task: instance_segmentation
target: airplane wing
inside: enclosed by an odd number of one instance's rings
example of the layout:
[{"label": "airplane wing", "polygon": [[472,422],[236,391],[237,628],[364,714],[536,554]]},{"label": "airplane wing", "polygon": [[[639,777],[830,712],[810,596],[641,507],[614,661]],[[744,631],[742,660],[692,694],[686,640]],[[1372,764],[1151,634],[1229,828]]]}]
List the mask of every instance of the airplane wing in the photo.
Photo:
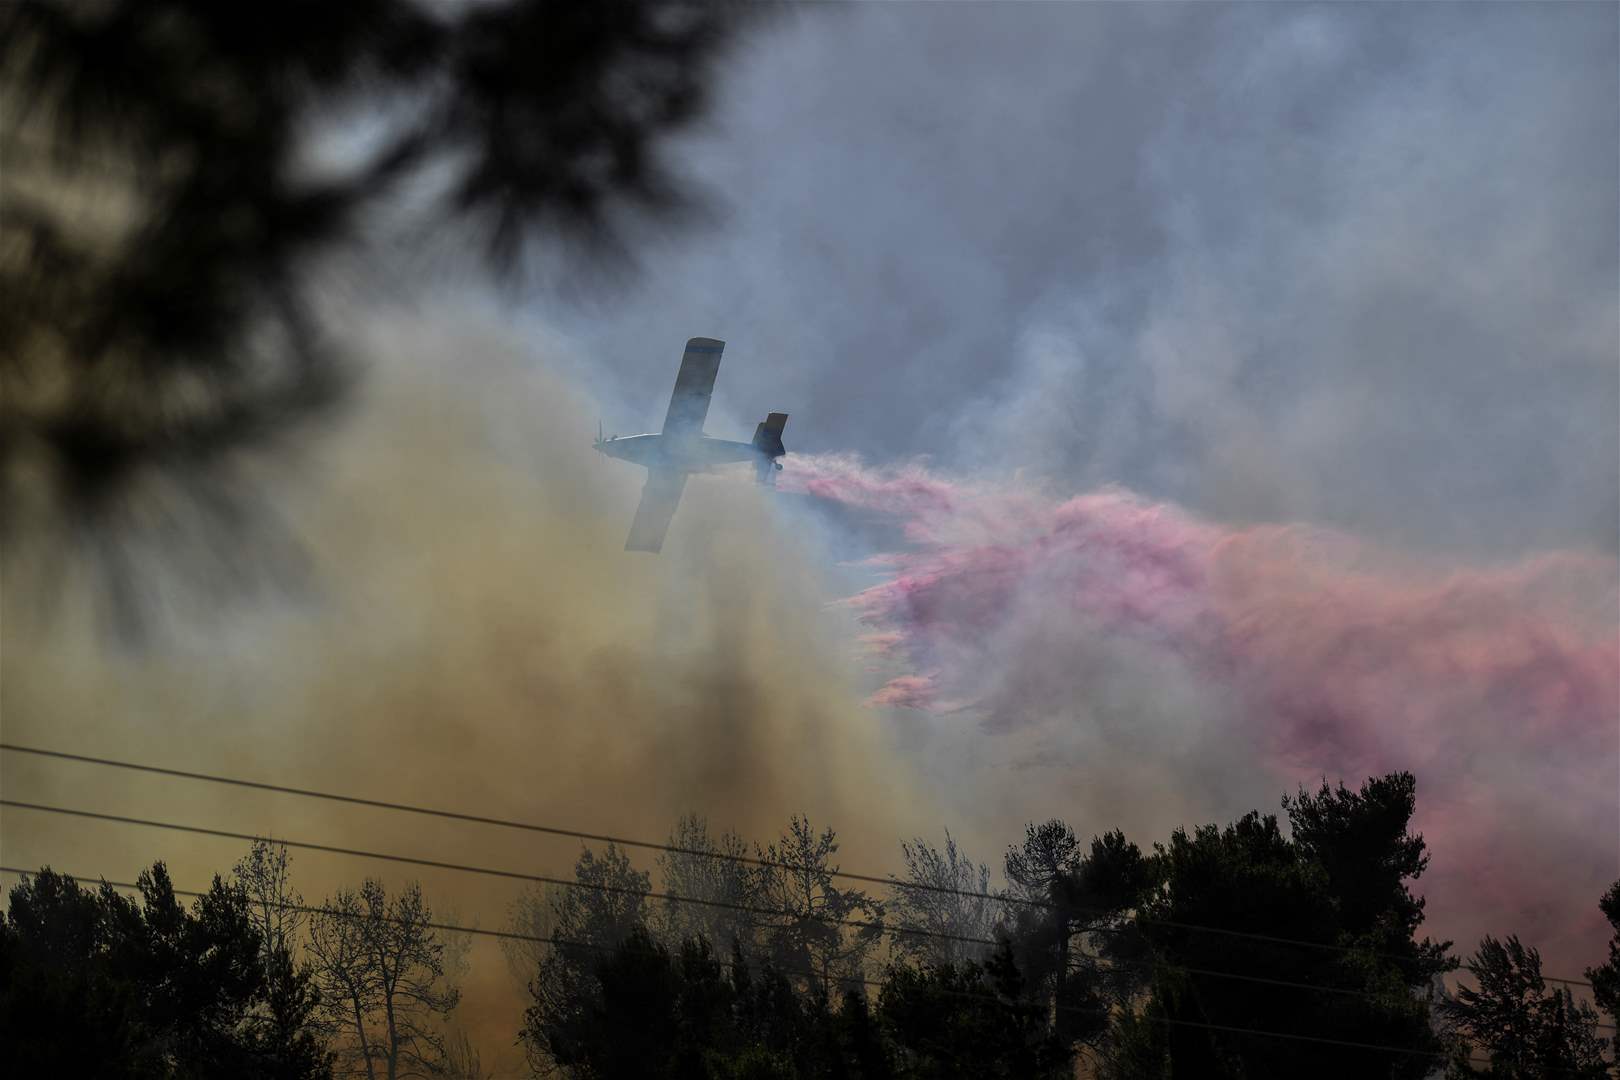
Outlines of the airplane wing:
[{"label": "airplane wing", "polygon": [[683,471],[664,469],[650,469],[625,547],[625,551],[659,552],[681,496],[688,474]]},{"label": "airplane wing", "polygon": [[688,340],[677,377],[663,428],[665,435],[696,434],[700,432],[707,414],[725,342],[714,339],[697,337]]}]

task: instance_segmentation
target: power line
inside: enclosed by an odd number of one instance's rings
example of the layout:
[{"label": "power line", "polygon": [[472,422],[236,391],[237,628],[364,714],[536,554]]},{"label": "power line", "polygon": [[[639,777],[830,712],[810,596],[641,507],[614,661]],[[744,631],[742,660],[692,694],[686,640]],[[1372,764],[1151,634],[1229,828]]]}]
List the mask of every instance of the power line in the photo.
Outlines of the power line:
[{"label": "power line", "polygon": [[[560,837],[735,862],[759,867],[802,871],[815,868],[799,864],[574,829],[289,786],[96,757],[0,742],[0,750],[41,756],[311,798],[519,830]],[[834,869],[830,875],[843,879],[925,891],[1043,907],[1051,906],[1038,901],[921,883],[904,882],[894,878]]]},{"label": "power line", "polygon": [[[295,848],[417,865],[458,872],[478,873],[558,886],[697,905],[774,918],[799,918],[903,937],[926,937],[995,948],[1001,943],[996,939],[918,928],[890,926],[878,921],[842,918],[747,905],[734,902],[533,874],[291,840],[279,839],[274,842]],[[0,806],[4,806],[247,841],[259,839],[249,834],[59,807],[0,799]],[[1373,998],[1378,995],[1356,989],[1332,987],[1252,975],[1128,959],[1114,960],[1094,954],[1080,954],[1087,957],[1151,970],[1156,968],[1286,987]]]},{"label": "power line", "polygon": [[[918,928],[889,926],[880,921],[840,918],[814,913],[801,913],[728,901],[536,874],[294,840],[279,839],[275,842],[294,848],[429,867],[456,872],[475,873],[555,886],[697,905],[770,918],[801,919],[903,937],[924,937],[995,948],[1002,943],[996,939]],[[1361,989],[1326,986],[1265,976],[1129,958],[1110,958],[1080,951],[1082,957],[1107,961],[1110,966],[1133,966],[1146,971],[1161,970],[1381,1001],[1381,995]],[[251,842],[260,838],[251,834],[12,800],[0,799],[3,806]],[[1107,932],[1125,932],[1117,928],[1093,928]]]},{"label": "power line", "polygon": [[[514,932],[500,931],[442,923],[426,922],[419,924],[433,929],[499,938],[523,940],[547,943],[551,939]],[[279,901],[265,901],[270,907],[309,914],[330,914],[356,918],[373,917],[386,921],[400,923],[405,921],[388,915],[365,916],[357,914],[349,916],[317,906]],[[52,870],[56,875],[81,883],[95,884],[104,883],[121,889],[140,890],[139,884],[68,874]],[[11,873],[23,877],[37,877],[42,871],[0,865],[0,872]],[[175,895],[198,897],[208,895],[204,892],[174,888]],[[565,942],[566,944],[593,947],[585,943]]]},{"label": "power line", "polygon": [[[206,772],[193,772],[161,766],[152,766],[109,758],[95,758],[85,755],[75,755],[58,750],[43,750],[34,746],[23,746],[12,743],[0,742],[0,749],[89,764],[97,764],[140,772],[151,772],[160,776],[171,776],[191,780],[205,780],[214,784],[225,784],[309,798],[316,798],[359,806],[372,806],[378,810],[394,810],[477,824],[487,824],[553,836],[570,837],[582,840],[595,840],[601,844],[616,844],[622,847],[635,847],[703,858],[710,858],[766,868],[800,871],[817,869],[808,866],[726,852],[715,852],[701,848],[681,847],[675,844],[659,844],[653,840],[639,840],[605,834],[601,832],[585,832],[558,826],[548,826],[505,818],[492,818],[483,814],[470,814],[452,810],[445,810],[388,801],[309,789],[279,784],[268,784],[259,780],[247,780],[236,777],[215,776]],[[997,904],[1016,904],[1058,911],[1058,906],[1043,901],[1003,894],[994,894],[919,882],[902,881],[891,874],[888,878],[852,871],[835,870],[827,872],[832,876],[850,881],[863,881],[884,886],[976,899],[991,900]],[[1328,950],[1332,952],[1360,952],[1352,947],[1317,941],[1303,941],[1297,938],[1279,938],[1273,934],[1265,934],[1239,929],[1229,929],[1222,926],[1205,926],[1137,914],[1136,921],[1159,926],[1172,926],[1179,929],[1191,929],[1200,933],[1223,934],[1232,938],[1243,938],[1286,945]],[[1543,979],[1552,983],[1559,983],[1591,989],[1591,983],[1544,974]],[[1088,912],[1097,915],[1114,915],[1094,908],[1069,907],[1070,912]],[[550,884],[564,884],[569,887],[579,883],[548,878],[535,879]],[[1385,959],[1405,962],[1410,958],[1389,954],[1374,954]],[[403,858],[364,852],[357,852],[364,857],[385,858]],[[243,837],[230,833],[230,839],[258,839],[258,837]],[[978,939],[971,939],[979,944],[996,944]],[[166,827],[161,823],[141,823],[157,827]],[[302,845],[317,850],[323,850],[319,845]],[[200,831],[194,827],[175,826],[192,831]],[[483,873],[504,873],[504,871],[483,871]],[[1100,929],[1106,934],[1106,928],[1092,928],[1094,932]]]},{"label": "power line", "polygon": [[[801,871],[818,868],[739,854],[715,851],[541,824],[250,780],[0,742],[0,750],[238,787],[519,830],[541,834],[738,863],[760,867]],[[836,869],[827,872],[830,876],[896,888],[991,901],[996,903],[1110,916],[1117,913],[1075,906],[1063,907],[1031,898],[949,887]],[[1365,955],[1364,951],[1347,946],[1136,915],[1135,922],[1306,948]],[[1590,982],[1544,975],[1545,981],[1591,989]],[[1412,958],[1383,953],[1373,953],[1379,958],[1408,963]],[[537,878],[548,883],[577,884]],[[1089,930],[1107,932],[1106,927]]]},{"label": "power line", "polygon": [[[395,862],[456,872],[471,873],[575,889],[582,889],[678,903],[690,903],[748,914],[776,917],[794,917],[876,931],[887,930],[883,923],[868,920],[836,918],[813,913],[801,914],[775,909],[763,908],[717,899],[694,897],[603,883],[591,883],[546,875],[328,845],[318,843],[277,838],[275,842],[290,847],[327,853]],[[0,806],[46,812],[251,842],[263,837],[225,830],[4,799],[0,799]],[[994,945],[993,941],[927,930],[907,932],[961,941]]]},{"label": "power line", "polygon": [[[814,913],[801,913],[710,898],[696,897],[597,882],[586,882],[545,875],[279,838],[274,842],[293,848],[401,863],[456,872],[481,874],[556,886],[697,905],[770,918],[798,918],[898,936],[928,937],[962,943],[994,947],[1001,943],[994,939],[919,928],[898,928],[874,920],[840,918]],[[2,806],[251,842],[260,837],[226,830],[5,799],[0,799]],[[1365,992],[1224,972],[1180,967],[1176,970],[1291,987],[1361,995]]]},{"label": "power line", "polygon": [[[1251,1036],[1271,1038],[1448,1060],[1448,1053],[1325,1037],[1271,1031],[1164,1017],[1143,1016],[1149,1022]],[[613,946],[512,932],[496,931],[444,923],[426,922],[417,925],[450,932],[526,941],[552,947],[570,947],[598,951],[612,951]],[[75,882],[101,884],[128,890],[140,890],[139,884],[75,875],[59,874]],[[1113,1016],[1110,1009],[1054,1004],[1054,1009],[1076,1015]],[[885,983],[862,977],[834,977],[837,983],[861,985],[869,989],[883,990]],[[323,908],[272,901],[270,906],[314,914],[332,914]],[[827,977],[825,973],[804,969],[776,968],[782,974],[820,980]],[[976,1000],[1001,1002],[998,996],[940,989],[939,993]],[[0,865],[0,871],[26,877],[36,872]],[[192,890],[184,890],[170,887],[176,895],[200,897],[208,894]],[[747,965],[715,958],[718,965],[734,969]],[[386,916],[377,916],[384,921],[400,923],[404,920]],[[1486,1060],[1469,1056],[1470,1063],[1487,1064]]]}]

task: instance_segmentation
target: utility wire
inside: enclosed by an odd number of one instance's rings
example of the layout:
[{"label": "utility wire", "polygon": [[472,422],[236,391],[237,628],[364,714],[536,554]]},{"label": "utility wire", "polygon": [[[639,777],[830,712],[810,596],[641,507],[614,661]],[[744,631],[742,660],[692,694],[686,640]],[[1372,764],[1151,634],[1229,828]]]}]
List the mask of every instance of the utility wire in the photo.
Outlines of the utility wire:
[{"label": "utility wire", "polygon": [[[719,860],[767,868],[803,871],[816,868],[780,861],[501,818],[216,775],[0,742],[0,750],[304,797],[526,831],[541,834]],[[830,870],[830,876],[897,888],[1054,910],[1060,906],[1030,898],[963,889],[842,870]],[[1134,920],[1141,923],[1343,953],[1365,953],[1352,947],[1137,915]],[[1591,989],[1590,982],[1544,975],[1545,981]],[[1116,913],[1071,905],[1062,910],[1104,916]],[[1377,952],[1379,958],[1409,963],[1412,958]],[[161,823],[137,822],[162,827]]]},{"label": "utility wire", "polygon": [[[311,842],[277,838],[274,842],[289,847],[474,874],[679,903],[688,903],[744,913],[772,917],[795,917],[880,932],[887,930],[883,923],[869,920],[845,919],[811,913],[804,915],[717,899],[694,897],[603,883],[590,883],[546,875],[328,845]],[[251,842],[262,838],[252,834],[4,799],[0,799],[0,806],[73,816]],[[994,945],[993,941],[934,931],[918,930],[910,932],[948,939]]]},{"label": "utility wire", "polygon": [[[291,840],[278,839],[274,842],[295,848],[418,865],[459,872],[479,873],[571,888],[679,903],[686,903],[773,918],[799,918],[901,937],[925,937],[994,948],[1001,944],[996,939],[918,928],[901,928],[870,920],[840,918],[814,913],[801,914],[780,909],[759,907],[728,901],[533,874]],[[0,806],[55,813],[239,840],[256,840],[253,835],[67,808],[0,799]],[[1118,960],[1083,952],[1081,956],[1149,969],[1171,969],[1183,972],[1294,988],[1373,998],[1378,996],[1368,992],[1271,978],[1123,958]]]},{"label": "utility wire", "polygon": [[[0,750],[34,755],[311,798],[533,832],[541,834],[732,862],[766,868],[800,871],[815,869],[806,865],[586,831],[341,794],[77,754],[0,742]],[[887,886],[1046,908],[1052,906],[1038,900],[957,889],[946,886],[901,881],[890,877],[833,869],[831,876]]]},{"label": "utility wire", "polygon": [[[1147,1021],[1173,1026],[1195,1028],[1237,1034],[1449,1060],[1450,1054],[1388,1045],[1272,1031],[1164,1017],[1144,1016]],[[600,944],[427,921],[418,925],[438,930],[530,942],[555,948],[564,947],[610,952],[614,947]],[[1054,1004],[1055,1010],[1072,1014],[1105,1017],[1114,1015],[1110,1009]],[[61,876],[80,883],[101,884],[128,890],[140,890],[138,884],[63,874]],[[883,990],[885,983],[862,977],[835,977],[837,983],[861,985],[869,989]],[[272,901],[274,907],[314,914],[331,914],[323,908]],[[998,996],[961,991],[940,990],[945,995],[1000,1003]],[[781,974],[820,980],[826,977],[825,973],[804,969],[777,968]],[[24,877],[37,872],[1,865],[0,871]],[[172,890],[177,896],[202,897],[206,893],[176,888]],[[734,969],[747,964],[716,959],[718,965]],[[1469,1056],[1471,1064],[1488,1064],[1488,1060]],[[404,920],[386,916],[377,916],[384,921],[400,923]],[[353,918],[367,918],[356,913]],[[1567,1073],[1574,1070],[1553,1070]]]},{"label": "utility wire", "polygon": [[[476,873],[556,886],[703,906],[770,918],[795,918],[903,937],[923,937],[994,948],[1002,943],[996,939],[918,928],[901,928],[870,920],[840,918],[814,913],[801,913],[716,899],[699,897],[485,867],[279,838],[274,842],[293,848],[417,865],[457,872]],[[1168,970],[1195,975],[1378,1000],[1383,996],[1365,990],[1327,986],[1278,978],[1132,958],[1111,958],[1081,951],[1077,954],[1088,959],[1107,961],[1110,966],[1132,966],[1145,971]],[[0,799],[3,806],[252,842],[260,837],[245,833],[11,800]],[[1126,933],[1123,928],[1099,927],[1091,931]]]}]

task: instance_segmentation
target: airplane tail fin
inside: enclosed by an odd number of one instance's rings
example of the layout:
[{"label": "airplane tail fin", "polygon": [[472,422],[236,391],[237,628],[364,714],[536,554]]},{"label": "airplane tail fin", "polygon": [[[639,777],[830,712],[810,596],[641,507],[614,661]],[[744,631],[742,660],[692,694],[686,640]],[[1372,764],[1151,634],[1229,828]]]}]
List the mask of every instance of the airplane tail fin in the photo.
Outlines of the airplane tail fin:
[{"label": "airplane tail fin", "polygon": [[761,452],[772,457],[780,456],[786,452],[782,440],[782,435],[789,414],[773,412],[769,414],[766,420],[758,424],[751,444]]},{"label": "airplane tail fin", "polygon": [[751,444],[761,455],[758,467],[758,480],[763,483],[774,481],[774,472],[782,467],[775,460],[787,452],[781,438],[788,418],[786,413],[772,412],[757,427]]}]

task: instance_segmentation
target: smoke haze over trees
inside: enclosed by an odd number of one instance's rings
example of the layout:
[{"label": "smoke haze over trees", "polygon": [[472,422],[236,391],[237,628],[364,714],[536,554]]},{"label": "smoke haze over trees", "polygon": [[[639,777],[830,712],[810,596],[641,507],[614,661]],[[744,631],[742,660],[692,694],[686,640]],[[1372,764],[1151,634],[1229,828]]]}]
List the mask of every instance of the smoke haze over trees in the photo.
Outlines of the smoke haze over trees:
[{"label": "smoke haze over trees", "polygon": [[[1254,811],[1229,824],[1180,829],[1146,854],[1114,830],[1083,844],[1063,820],[1033,824],[1007,854],[1000,886],[951,843],[904,842],[905,875],[872,891],[838,885],[837,834],[795,816],[777,840],[747,849],[729,833],[717,845],[695,815],[676,823],[657,884],[616,845],[581,851],[572,881],[530,893],[511,910],[508,962],[529,1001],[517,1037],[535,1075],[604,1080],[652,1075],[698,1078],[888,1078],[1100,1076],[1114,1080],[1272,1075],[1526,1078],[1610,1075],[1614,1028],[1565,982],[1548,987],[1535,948],[1488,935],[1460,966],[1447,943],[1420,937],[1425,905],[1411,891],[1431,853],[1408,828],[1416,803],[1413,777],[1396,774],[1283,798],[1286,821]],[[264,922],[262,913],[304,911],[292,889],[286,848],[261,841],[186,914],[161,863],[140,878],[140,907],[107,884],[93,892],[47,869],[13,890],[0,934],[0,1032],[17,1061],[133,1076],[202,1076],[229,1063],[241,1076],[480,1076],[456,1010],[461,976],[451,925],[438,923],[415,882],[390,893],[374,878],[314,908],[306,924]],[[983,922],[945,920],[917,895],[968,904]],[[88,1001],[96,1039],[67,1037]],[[953,936],[951,947],[918,948],[927,933]],[[1600,1006],[1613,1008],[1601,977],[1593,983]]]}]

